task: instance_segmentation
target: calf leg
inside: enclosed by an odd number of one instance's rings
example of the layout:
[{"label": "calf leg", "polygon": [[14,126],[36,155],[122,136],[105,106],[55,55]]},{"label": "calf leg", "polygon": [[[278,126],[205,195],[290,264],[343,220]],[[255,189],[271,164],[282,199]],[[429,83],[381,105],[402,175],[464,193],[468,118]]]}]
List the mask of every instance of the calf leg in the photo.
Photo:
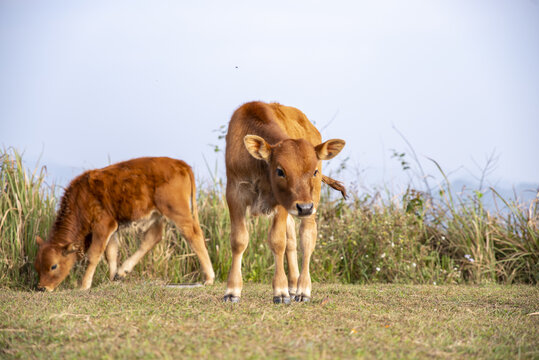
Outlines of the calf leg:
[{"label": "calf leg", "polygon": [[274,303],[281,303],[290,304],[290,297],[288,289],[288,284],[286,274],[284,268],[284,256],[287,244],[286,245],[287,225],[287,219],[288,215],[285,209],[279,206],[277,214],[274,217],[271,229],[269,235],[269,245],[274,255],[275,263],[275,272],[273,280],[273,299]]},{"label": "calf leg", "polygon": [[202,270],[205,275],[205,280],[204,285],[212,285],[214,281],[215,276],[210,258],[206,246],[203,234],[197,220],[194,219],[188,211],[186,214],[170,214],[169,216],[176,225],[178,227],[197,256],[200,262]]},{"label": "calf leg", "polygon": [[246,225],[246,220],[245,216],[246,208],[234,201],[235,196],[230,196],[228,189],[227,190],[227,201],[229,209],[231,225],[231,230],[230,239],[232,254],[232,261],[228,276],[226,292],[224,298],[224,302],[239,302],[243,285],[241,268],[242,256],[249,242],[249,236]]},{"label": "calf leg", "polygon": [[287,218],[286,233],[287,242],[286,245],[286,254],[289,272],[288,277],[288,287],[290,296],[293,297],[295,296],[297,289],[297,283],[299,275],[297,256],[297,245],[295,225],[293,217],[289,214]]},{"label": "calf leg", "polygon": [[297,291],[295,299],[297,301],[301,301],[306,302],[310,300],[311,296],[311,280],[309,268],[311,256],[315,246],[317,234],[316,222],[313,216],[302,220],[300,227],[300,237],[302,253],[302,269],[298,280]]},{"label": "calf leg", "polygon": [[[202,231],[199,224],[197,207],[196,205],[194,179],[184,176],[169,180],[168,184],[156,189],[155,197],[158,209],[168,218],[172,220],[182,233],[197,256],[200,262],[202,270],[205,275],[205,285],[209,285],[213,284],[215,276]],[[186,184],[192,185],[186,189]]]},{"label": "calf leg", "polygon": [[163,220],[159,219],[143,234],[143,238],[139,247],[136,252],[125,261],[120,268],[114,278],[116,280],[120,280],[124,278],[127,274],[131,272],[136,265],[144,256],[148,252],[162,239],[163,224]]},{"label": "calf leg", "polygon": [[110,280],[113,280],[117,272],[118,247],[118,236],[115,232],[110,238],[106,248],[105,254],[106,258],[109,268],[109,276]]},{"label": "calf leg", "polygon": [[96,268],[104,252],[110,238],[117,228],[117,223],[111,219],[104,219],[92,230],[92,241],[86,255],[88,259],[88,266],[82,280],[81,289],[86,290],[90,288]]}]

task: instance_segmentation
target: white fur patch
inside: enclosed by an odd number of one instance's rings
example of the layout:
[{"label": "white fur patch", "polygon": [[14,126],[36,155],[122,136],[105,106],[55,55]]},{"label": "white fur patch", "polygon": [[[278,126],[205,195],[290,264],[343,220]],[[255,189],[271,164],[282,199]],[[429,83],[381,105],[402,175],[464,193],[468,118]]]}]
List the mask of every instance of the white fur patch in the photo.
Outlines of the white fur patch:
[{"label": "white fur patch", "polygon": [[225,295],[232,295],[238,297],[242,296],[241,295],[241,288],[227,288]]},{"label": "white fur patch", "polygon": [[302,289],[298,288],[296,294],[297,295],[301,295],[309,297],[311,297],[311,289]]},{"label": "white fur patch", "polygon": [[284,296],[289,297],[289,293],[288,288],[275,288],[273,292],[274,296]]},{"label": "white fur patch", "polygon": [[117,231],[131,231],[139,233],[143,233],[147,231],[154,223],[164,217],[161,213],[155,210],[154,210],[147,215],[137,220],[120,224]]}]

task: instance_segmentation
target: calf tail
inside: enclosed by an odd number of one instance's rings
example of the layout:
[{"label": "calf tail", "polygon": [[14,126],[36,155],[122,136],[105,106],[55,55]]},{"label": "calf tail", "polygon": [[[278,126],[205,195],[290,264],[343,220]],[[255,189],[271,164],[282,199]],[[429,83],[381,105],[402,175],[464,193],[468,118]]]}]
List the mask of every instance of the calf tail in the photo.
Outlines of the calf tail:
[{"label": "calf tail", "polygon": [[190,168],[189,171],[188,170],[191,186],[191,196],[190,198],[191,212],[194,222],[198,224],[198,211],[196,197],[196,186],[195,179],[193,171]]},{"label": "calf tail", "polygon": [[347,197],[347,194],[346,189],[342,182],[336,180],[324,175],[322,175],[322,181],[329,186],[334,189],[340,191],[344,199],[348,198]]}]

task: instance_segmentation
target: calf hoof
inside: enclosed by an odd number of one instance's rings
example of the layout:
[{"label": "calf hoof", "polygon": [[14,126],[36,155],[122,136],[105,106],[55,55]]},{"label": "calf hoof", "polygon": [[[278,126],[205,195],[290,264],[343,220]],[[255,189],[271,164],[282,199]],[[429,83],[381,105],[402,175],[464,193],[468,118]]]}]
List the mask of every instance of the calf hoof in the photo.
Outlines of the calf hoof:
[{"label": "calf hoof", "polygon": [[123,281],[125,278],[125,276],[120,276],[119,274],[115,274],[113,278],[113,281]]},{"label": "calf hoof", "polygon": [[284,303],[282,304],[289,305],[291,302],[291,298],[286,296],[274,296],[273,299],[273,303],[275,304],[279,304]]},{"label": "calf hoof", "polygon": [[298,302],[303,302],[305,303],[310,301],[310,297],[303,295],[296,295],[295,297],[295,301]]},{"label": "calf hoof", "polygon": [[239,303],[240,301],[240,297],[232,295],[233,294],[228,294],[224,296],[223,300],[224,302]]}]

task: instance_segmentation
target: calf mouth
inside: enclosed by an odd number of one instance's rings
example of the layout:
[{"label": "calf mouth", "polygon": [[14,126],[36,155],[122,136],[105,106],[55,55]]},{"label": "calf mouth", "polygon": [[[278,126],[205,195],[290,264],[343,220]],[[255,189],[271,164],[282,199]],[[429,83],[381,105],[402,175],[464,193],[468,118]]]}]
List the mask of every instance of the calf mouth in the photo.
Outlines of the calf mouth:
[{"label": "calf mouth", "polygon": [[50,292],[54,291],[54,288],[52,288],[48,286],[42,286],[38,285],[36,288],[36,291],[41,292]]}]

